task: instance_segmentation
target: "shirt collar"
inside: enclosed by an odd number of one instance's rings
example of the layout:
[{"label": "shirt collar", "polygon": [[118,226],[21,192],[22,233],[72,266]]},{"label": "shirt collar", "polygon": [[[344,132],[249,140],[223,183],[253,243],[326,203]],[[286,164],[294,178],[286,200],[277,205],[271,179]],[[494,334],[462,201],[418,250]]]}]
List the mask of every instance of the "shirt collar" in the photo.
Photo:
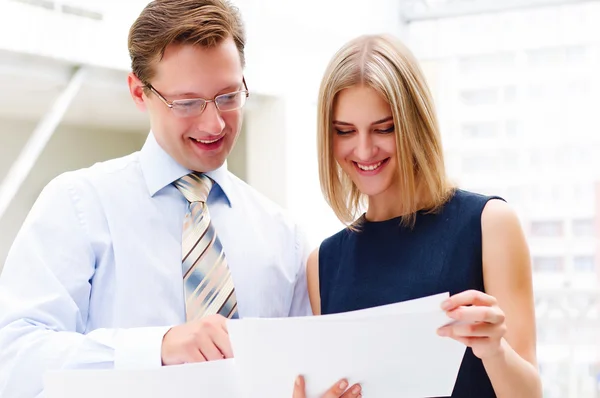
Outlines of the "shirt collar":
[{"label": "shirt collar", "polygon": [[[140,152],[140,162],[143,176],[150,195],[153,196],[168,185],[191,172],[190,170],[182,166],[173,159],[157,142],[152,132],[150,132],[143,147]],[[232,187],[231,180],[225,163],[223,166],[213,171],[204,173],[209,177],[219,186],[230,206],[232,206]]]}]

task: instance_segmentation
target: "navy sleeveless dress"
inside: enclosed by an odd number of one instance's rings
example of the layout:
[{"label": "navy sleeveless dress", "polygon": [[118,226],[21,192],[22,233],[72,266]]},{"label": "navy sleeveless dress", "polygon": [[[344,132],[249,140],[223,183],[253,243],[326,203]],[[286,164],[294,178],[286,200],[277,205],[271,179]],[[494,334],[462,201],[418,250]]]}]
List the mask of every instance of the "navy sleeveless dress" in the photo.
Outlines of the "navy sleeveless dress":
[{"label": "navy sleeveless dress", "polygon": [[[470,289],[483,291],[481,215],[484,207],[490,199],[500,198],[481,195],[462,190],[457,190],[441,210],[435,214],[417,213],[415,226],[411,229],[400,225],[400,217],[375,223],[364,219],[360,231],[345,229],[323,241],[319,250],[319,277],[322,314],[332,314],[373,307],[448,292],[452,295]],[[451,398],[496,398],[482,361],[467,347]]]}]

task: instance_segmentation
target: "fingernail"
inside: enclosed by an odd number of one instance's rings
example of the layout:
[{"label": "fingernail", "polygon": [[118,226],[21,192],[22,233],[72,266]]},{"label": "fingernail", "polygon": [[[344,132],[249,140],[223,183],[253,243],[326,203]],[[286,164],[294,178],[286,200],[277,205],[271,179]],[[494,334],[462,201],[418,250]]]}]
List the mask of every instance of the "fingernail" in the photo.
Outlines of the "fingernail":
[{"label": "fingernail", "polygon": [[360,390],[361,390],[360,386],[356,385],[358,386],[355,386],[352,390],[352,394],[356,395],[359,394]]},{"label": "fingernail", "polygon": [[298,386],[300,386],[301,382],[301,380],[300,376],[298,376],[295,381],[295,384]]},{"label": "fingernail", "polygon": [[451,302],[449,300],[445,300],[442,304],[442,308],[443,310],[447,310],[451,308]]},{"label": "fingernail", "polygon": [[447,334],[447,329],[443,328],[437,330],[437,334],[440,336],[446,336]]},{"label": "fingernail", "polygon": [[341,383],[340,381],[339,388],[344,390],[345,389],[346,389],[348,385],[347,381],[343,380]]}]

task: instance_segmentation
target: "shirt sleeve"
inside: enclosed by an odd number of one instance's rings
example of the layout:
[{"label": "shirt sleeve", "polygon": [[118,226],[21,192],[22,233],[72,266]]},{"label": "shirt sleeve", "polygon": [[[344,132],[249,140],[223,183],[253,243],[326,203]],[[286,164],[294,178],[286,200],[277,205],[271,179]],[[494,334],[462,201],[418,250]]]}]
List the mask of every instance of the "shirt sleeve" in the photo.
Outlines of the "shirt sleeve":
[{"label": "shirt sleeve", "polygon": [[306,269],[307,261],[311,251],[306,235],[302,228],[296,225],[295,230],[295,261],[298,267],[297,277],[294,289],[294,293],[289,316],[305,316],[312,315],[312,311],[309,298],[308,291]]},{"label": "shirt sleeve", "polygon": [[85,209],[98,204],[79,195],[72,181],[64,175],[47,184],[29,213],[10,250],[0,280],[0,396],[34,397],[43,391],[43,379],[45,371],[65,369],[136,368],[161,366],[161,351],[162,339],[169,327],[149,327],[130,329],[102,329],[87,331],[86,326],[92,282],[95,271],[96,257],[91,243],[89,225],[86,224]]}]

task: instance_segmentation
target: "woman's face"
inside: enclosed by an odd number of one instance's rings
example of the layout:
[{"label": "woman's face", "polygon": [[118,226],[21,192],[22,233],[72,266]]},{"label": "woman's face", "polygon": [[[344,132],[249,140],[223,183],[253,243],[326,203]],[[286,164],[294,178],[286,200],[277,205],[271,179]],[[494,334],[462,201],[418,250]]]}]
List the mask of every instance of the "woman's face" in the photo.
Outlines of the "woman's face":
[{"label": "woman's face", "polygon": [[395,127],[390,106],[382,96],[371,87],[360,85],[345,89],[338,93],[334,104],[333,117],[333,154],[335,159],[346,174],[350,177],[361,193],[372,198],[395,190],[398,183],[398,167],[396,153],[396,136]]}]

